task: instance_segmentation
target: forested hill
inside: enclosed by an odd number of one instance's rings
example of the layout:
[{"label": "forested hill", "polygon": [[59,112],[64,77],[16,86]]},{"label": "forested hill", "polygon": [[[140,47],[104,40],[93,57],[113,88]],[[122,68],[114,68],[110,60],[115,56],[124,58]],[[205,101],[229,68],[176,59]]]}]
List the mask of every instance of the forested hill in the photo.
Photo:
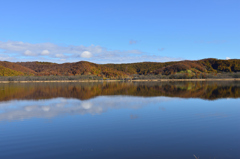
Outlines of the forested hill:
[{"label": "forested hill", "polygon": [[227,60],[209,59],[202,59],[204,60],[191,61],[187,61],[167,62],[163,63],[157,62],[143,62],[139,63],[119,64],[97,64],[89,62],[83,61],[78,62],[74,63],[65,63],[61,64],[46,62],[20,62],[16,63],[3,61],[0,61],[0,76],[47,76],[51,75],[58,76],[63,76],[86,75],[93,75],[108,78],[115,78],[132,77],[136,75],[161,75],[165,76],[172,75],[185,75],[186,77],[193,76],[199,77],[198,75],[226,73],[226,72],[235,73],[240,72],[240,60],[238,59]]}]

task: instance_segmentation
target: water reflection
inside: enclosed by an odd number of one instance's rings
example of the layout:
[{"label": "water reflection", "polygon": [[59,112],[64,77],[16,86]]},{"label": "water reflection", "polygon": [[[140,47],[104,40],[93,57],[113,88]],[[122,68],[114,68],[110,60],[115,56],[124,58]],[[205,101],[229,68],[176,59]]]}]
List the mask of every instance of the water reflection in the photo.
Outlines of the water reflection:
[{"label": "water reflection", "polygon": [[170,159],[181,158],[194,158],[193,154],[202,158],[240,158],[240,138],[239,133],[240,117],[239,115],[240,109],[239,105],[240,99],[231,99],[240,97],[240,84],[235,82],[227,83],[216,83],[183,82],[179,83],[81,83],[9,84],[0,84],[0,158],[8,158],[15,159],[22,158],[26,159],[65,158],[71,159],[82,158],[86,159],[105,158],[125,159],[126,158],[136,159],[155,158],[166,158]]},{"label": "water reflection", "polygon": [[73,98],[83,100],[90,99],[98,96],[107,95],[116,95],[139,96],[147,97],[162,96],[172,97],[191,98],[199,98],[212,100],[220,98],[240,98],[240,82],[177,82],[167,83],[153,82],[151,83],[39,83],[17,84],[9,83],[11,84],[0,84],[0,101],[5,101],[17,99],[48,99],[60,97],[69,98]]},{"label": "water reflection", "polygon": [[[57,116],[66,115],[77,115],[92,114],[90,115],[100,114],[110,109],[138,109],[144,107],[153,103],[157,103],[159,104],[164,101],[175,100],[178,100],[165,97],[145,98],[118,96],[109,97],[105,97],[98,97],[90,100],[86,100],[82,101],[77,99],[73,99],[59,98],[44,100],[16,100],[5,102],[0,103],[0,121],[21,120],[32,118],[52,118]],[[139,117],[136,115],[131,115],[130,118],[135,119]]]}]

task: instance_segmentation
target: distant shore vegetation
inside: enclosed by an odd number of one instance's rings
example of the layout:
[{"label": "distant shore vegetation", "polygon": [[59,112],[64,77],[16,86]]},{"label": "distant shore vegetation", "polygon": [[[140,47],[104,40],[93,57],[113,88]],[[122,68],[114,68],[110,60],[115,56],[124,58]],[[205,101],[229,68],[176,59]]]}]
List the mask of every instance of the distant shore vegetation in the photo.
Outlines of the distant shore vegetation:
[{"label": "distant shore vegetation", "polygon": [[139,63],[119,64],[97,64],[89,62],[83,61],[78,62],[74,63],[65,63],[61,64],[46,62],[16,62],[18,63],[4,61],[0,61],[0,81],[34,81],[57,80],[99,80],[116,79],[121,80],[128,79],[132,80],[143,79],[199,79],[216,78],[220,79],[225,78],[240,78],[240,60],[238,59],[227,60],[209,59],[202,59],[204,60],[191,61],[187,61],[167,62],[163,63],[157,62],[143,62]]}]

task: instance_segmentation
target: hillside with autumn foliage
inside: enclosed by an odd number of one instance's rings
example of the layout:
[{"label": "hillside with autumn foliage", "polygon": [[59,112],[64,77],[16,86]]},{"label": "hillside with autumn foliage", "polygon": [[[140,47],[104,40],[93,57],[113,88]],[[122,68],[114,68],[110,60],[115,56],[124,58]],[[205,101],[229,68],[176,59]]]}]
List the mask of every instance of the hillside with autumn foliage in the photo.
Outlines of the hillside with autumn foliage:
[{"label": "hillside with autumn foliage", "polygon": [[163,63],[157,62],[143,62],[139,63],[117,64],[97,64],[85,61],[82,61],[74,63],[65,63],[61,64],[46,62],[18,62],[16,63],[12,62],[0,61],[0,76],[75,76],[88,75],[114,79],[131,78],[141,75],[146,76],[152,76],[156,75],[161,78],[165,77],[180,78],[205,78],[208,74],[215,75],[226,73],[240,73],[240,60],[238,59],[227,60],[209,59],[202,59],[204,60],[191,61],[185,60],[187,61],[167,62]]},{"label": "hillside with autumn foliage", "polygon": [[126,74],[124,72],[115,70],[115,69],[101,65],[84,61],[79,61],[81,62],[72,63],[68,63],[60,64],[45,62],[25,62],[17,63],[34,71],[37,76],[47,76],[51,75],[64,76],[86,75],[93,75],[105,77],[119,77],[126,76]]},{"label": "hillside with autumn foliage", "polygon": [[188,61],[168,62],[164,63],[150,62],[137,63],[129,64],[107,64],[103,66],[105,66],[116,69],[116,70],[123,71],[129,74],[138,74],[142,75],[153,74],[157,75],[159,74],[166,75],[170,75],[178,73],[190,73],[194,74],[201,73],[213,73],[234,72],[240,72],[240,60],[238,59],[228,60],[208,59],[202,59],[204,60],[192,61]]}]

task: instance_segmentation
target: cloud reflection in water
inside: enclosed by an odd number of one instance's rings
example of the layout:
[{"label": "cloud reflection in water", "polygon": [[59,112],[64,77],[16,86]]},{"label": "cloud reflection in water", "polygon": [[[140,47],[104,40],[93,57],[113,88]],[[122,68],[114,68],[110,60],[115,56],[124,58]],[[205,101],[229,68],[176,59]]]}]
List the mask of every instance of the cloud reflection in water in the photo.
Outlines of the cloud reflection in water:
[{"label": "cloud reflection in water", "polygon": [[23,120],[33,118],[51,118],[56,117],[62,115],[75,115],[80,114],[78,115],[90,114],[94,115],[103,113],[110,109],[138,109],[149,105],[152,103],[157,103],[165,101],[173,100],[179,98],[159,97],[148,98],[140,97],[112,96],[111,97],[107,96],[103,96],[95,98],[88,100],[84,100],[84,101],[76,99],[58,98],[51,99],[45,100],[14,100],[6,102],[0,102],[0,121]]}]

